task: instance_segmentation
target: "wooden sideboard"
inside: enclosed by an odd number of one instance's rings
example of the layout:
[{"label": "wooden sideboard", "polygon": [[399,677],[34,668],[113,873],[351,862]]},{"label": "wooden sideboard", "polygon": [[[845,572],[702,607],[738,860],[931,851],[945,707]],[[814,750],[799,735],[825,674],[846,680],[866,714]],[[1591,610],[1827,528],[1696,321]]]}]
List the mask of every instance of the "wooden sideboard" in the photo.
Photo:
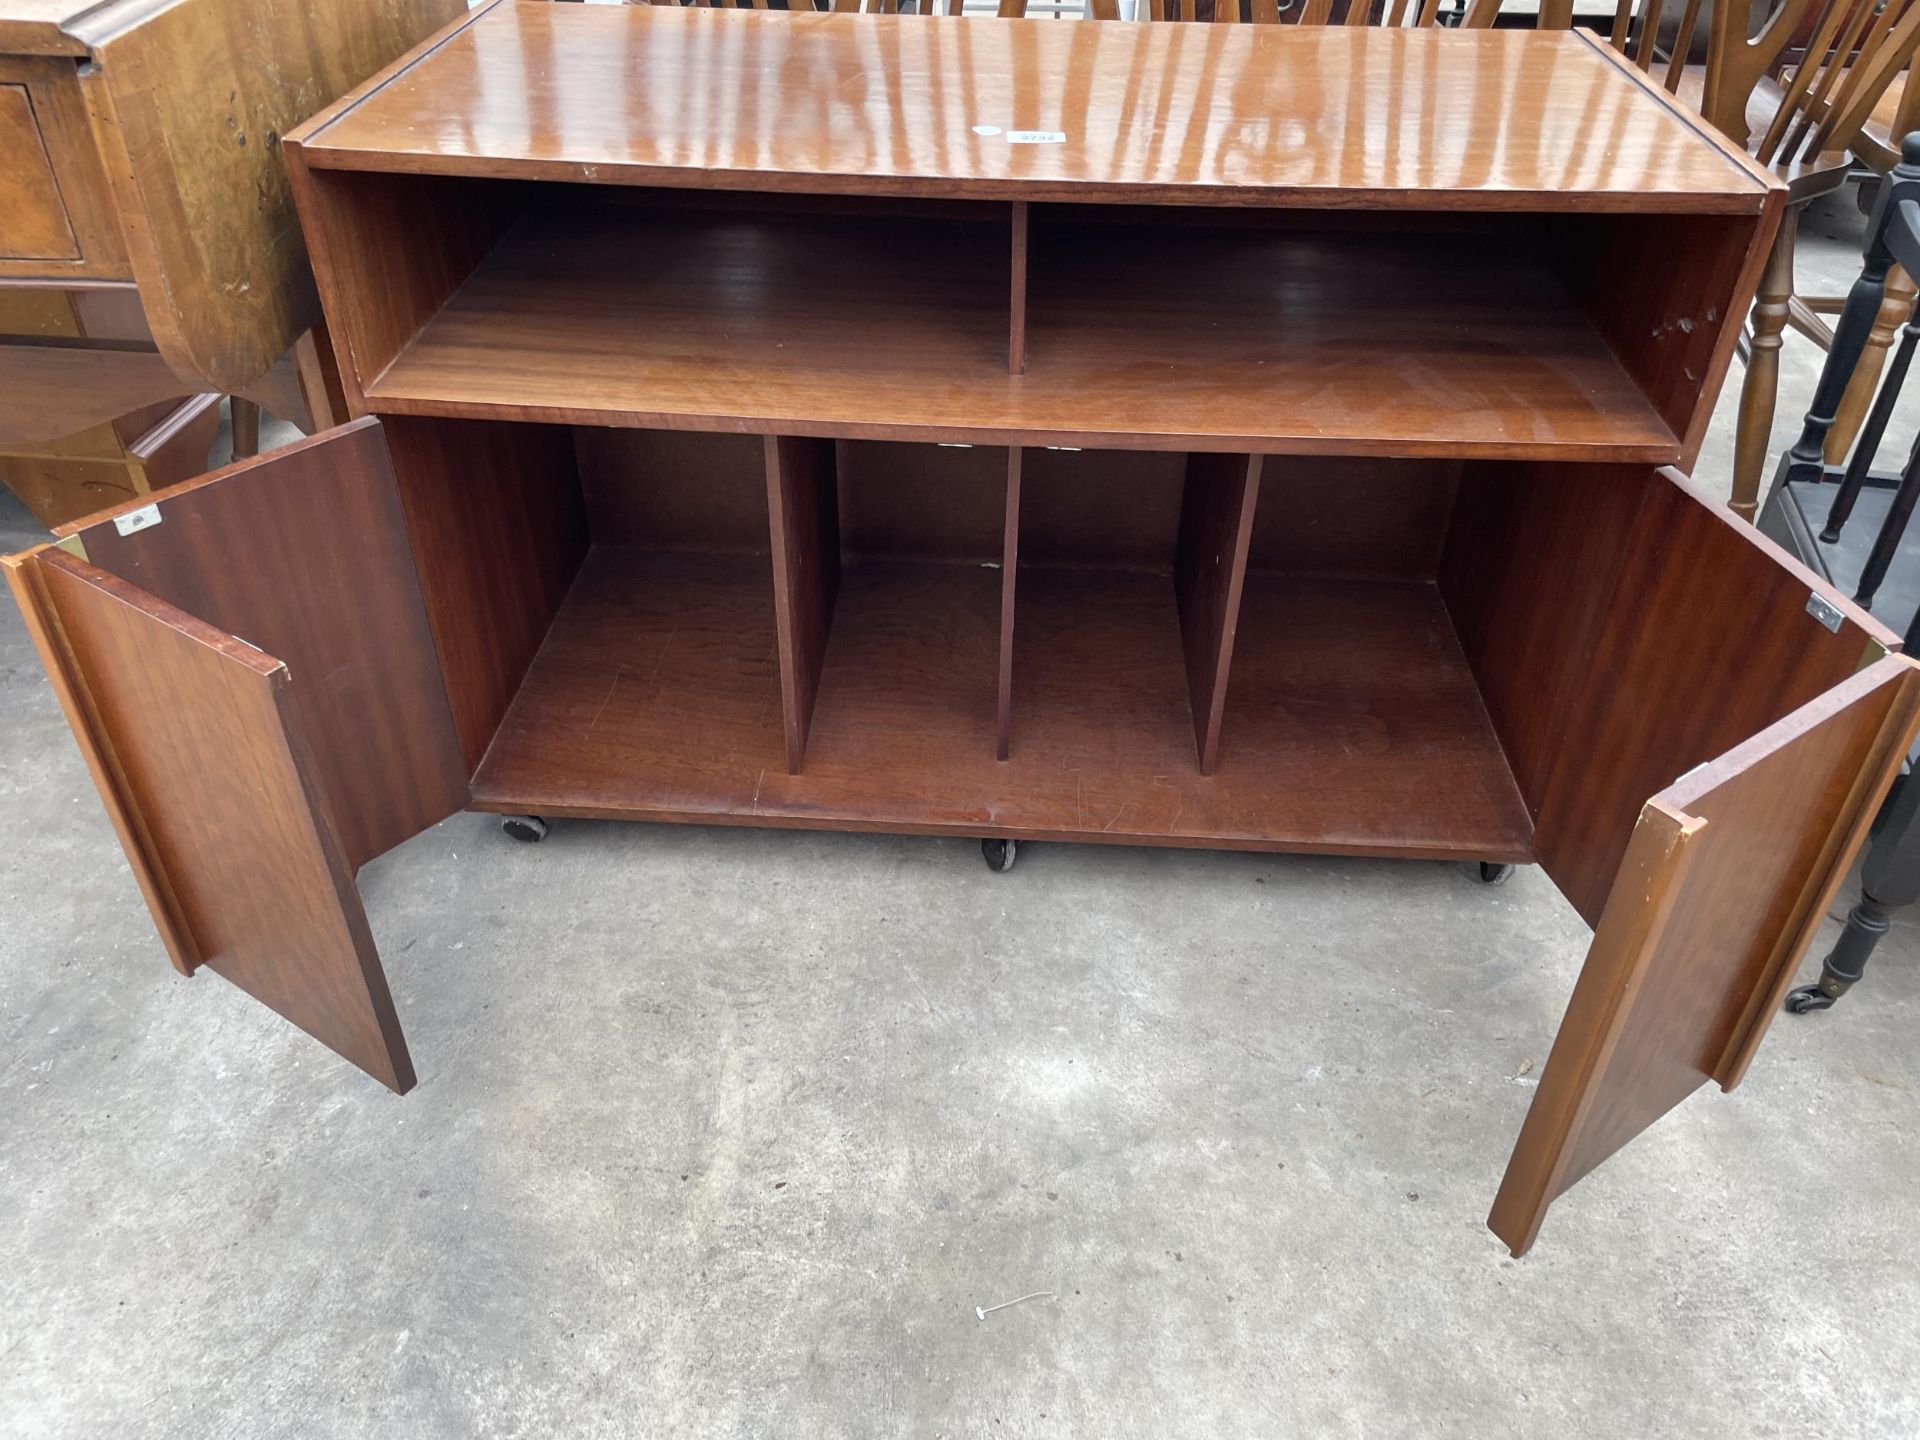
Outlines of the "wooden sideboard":
[{"label": "wooden sideboard", "polygon": [[[176,966],[222,973],[397,1090],[415,1079],[352,877],[360,864],[457,810],[1539,863],[1596,933],[1490,1221],[1518,1254],[1554,1196],[1697,1087],[1739,1081],[1916,726],[1917,671],[1883,630],[1685,479],[1782,207],[1780,186],[1582,35],[1113,25],[494,3],[292,132],[285,144],[354,423],[88,524],[6,564]],[[124,717],[159,701],[185,723],[148,735]]]},{"label": "wooden sideboard", "polygon": [[0,397],[0,474],[45,522],[74,518],[204,469],[214,394],[233,393],[309,428],[338,419],[325,348],[310,335],[321,316],[279,149],[283,132],[465,10],[456,0],[0,0]]}]

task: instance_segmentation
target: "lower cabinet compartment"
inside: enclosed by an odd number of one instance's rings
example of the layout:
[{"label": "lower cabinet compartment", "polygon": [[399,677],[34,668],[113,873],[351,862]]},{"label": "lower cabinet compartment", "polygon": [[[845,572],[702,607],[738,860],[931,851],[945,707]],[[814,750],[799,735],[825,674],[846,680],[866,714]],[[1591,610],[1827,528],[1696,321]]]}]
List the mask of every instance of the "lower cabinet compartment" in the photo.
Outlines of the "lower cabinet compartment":
[{"label": "lower cabinet compartment", "polygon": [[1222,789],[1241,791],[1239,827],[1252,832],[1275,810],[1297,816],[1305,848],[1412,856],[1447,854],[1499,861],[1530,860],[1532,823],[1436,585],[1428,581],[1338,577],[1314,578],[1256,572],[1249,575],[1233,659],[1216,781]]},{"label": "lower cabinet compartment", "polygon": [[480,807],[560,816],[658,812],[663,818],[717,818],[751,811],[760,775],[784,768],[779,681],[773,653],[773,608],[765,556],[657,552],[597,547],[588,554],[473,781],[474,801]]},{"label": "lower cabinet compartment", "polygon": [[[352,876],[365,861],[459,810],[1536,862],[1596,933],[1488,1222],[1517,1255],[1531,1244],[1553,1199],[1696,1088],[1740,1081],[1920,722],[1920,666],[1887,650],[1895,638],[1672,472],[1638,467],[990,448],[412,419],[362,420],[80,525],[3,566],[176,966],[220,973],[397,1091],[413,1084],[413,1068]],[[146,724],[153,702],[195,725]]]},{"label": "lower cabinet compartment", "polygon": [[[572,438],[577,472],[549,482],[580,497],[588,546],[473,775],[474,805],[499,812],[887,829],[1087,840],[1518,860],[1530,857],[1530,821],[1435,582],[1456,467],[1440,462],[1268,461],[1263,497],[1274,518],[1252,523],[1233,587],[1236,613],[1183,618],[1182,553],[1197,544],[1190,492],[1247,458],[1059,450],[1024,451],[1012,477],[1003,448],[803,440],[782,462],[756,437],[581,429]],[[1238,626],[1216,671],[1225,681],[1213,774],[1203,772],[1194,667],[1214,665],[1221,635]],[[811,487],[780,566],[769,539],[786,483]],[[782,683],[779,590],[795,590],[792,642],[801,682]],[[1007,754],[997,744],[1002,658],[1007,661]],[[1003,613],[1008,525],[1015,531],[1011,617]],[[798,764],[782,740],[800,683]],[[816,601],[825,626],[809,653],[805,613]]]}]

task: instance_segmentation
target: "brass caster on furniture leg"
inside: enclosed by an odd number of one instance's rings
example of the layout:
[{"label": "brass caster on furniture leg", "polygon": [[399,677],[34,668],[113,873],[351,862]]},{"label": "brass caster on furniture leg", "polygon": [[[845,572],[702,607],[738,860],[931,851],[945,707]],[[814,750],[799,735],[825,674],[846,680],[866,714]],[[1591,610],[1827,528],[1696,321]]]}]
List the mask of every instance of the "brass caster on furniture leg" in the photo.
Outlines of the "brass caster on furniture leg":
[{"label": "brass caster on furniture leg", "polygon": [[1010,839],[990,839],[981,840],[981,846],[983,857],[988,868],[998,873],[1009,871],[1014,865],[1017,852],[1017,841]]},{"label": "brass caster on furniture leg", "polygon": [[510,837],[524,843],[537,843],[545,838],[549,831],[549,824],[541,817],[529,815],[503,816],[500,823],[503,832]]},{"label": "brass caster on furniture leg", "polygon": [[1506,883],[1514,873],[1515,866],[1511,864],[1488,862],[1478,862],[1478,877],[1483,884],[1494,886]]}]

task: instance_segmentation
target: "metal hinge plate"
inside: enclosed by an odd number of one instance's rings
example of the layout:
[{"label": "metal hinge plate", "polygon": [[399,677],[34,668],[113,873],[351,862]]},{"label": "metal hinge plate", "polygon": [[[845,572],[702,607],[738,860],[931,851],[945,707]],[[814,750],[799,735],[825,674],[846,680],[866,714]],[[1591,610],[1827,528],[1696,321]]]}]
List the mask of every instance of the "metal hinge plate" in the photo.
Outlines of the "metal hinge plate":
[{"label": "metal hinge plate", "polygon": [[120,536],[128,536],[160,524],[162,519],[158,504],[150,504],[113,518],[113,525]]},{"label": "metal hinge plate", "polygon": [[1838,633],[1843,621],[1843,613],[1839,607],[1818,592],[1811,592],[1805,608],[1807,612],[1831,632]]}]

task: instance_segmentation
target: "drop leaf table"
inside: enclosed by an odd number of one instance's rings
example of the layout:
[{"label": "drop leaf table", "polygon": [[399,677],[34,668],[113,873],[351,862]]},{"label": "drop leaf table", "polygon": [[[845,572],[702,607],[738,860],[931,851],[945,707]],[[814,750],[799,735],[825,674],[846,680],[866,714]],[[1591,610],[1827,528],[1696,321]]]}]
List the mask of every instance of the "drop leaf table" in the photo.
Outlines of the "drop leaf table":
[{"label": "drop leaf table", "polygon": [[279,147],[282,133],[464,11],[464,0],[0,0],[0,479],[49,527],[205,471],[221,392],[236,397],[236,453],[246,453],[245,421],[262,407],[309,430],[339,418],[320,310]]}]

